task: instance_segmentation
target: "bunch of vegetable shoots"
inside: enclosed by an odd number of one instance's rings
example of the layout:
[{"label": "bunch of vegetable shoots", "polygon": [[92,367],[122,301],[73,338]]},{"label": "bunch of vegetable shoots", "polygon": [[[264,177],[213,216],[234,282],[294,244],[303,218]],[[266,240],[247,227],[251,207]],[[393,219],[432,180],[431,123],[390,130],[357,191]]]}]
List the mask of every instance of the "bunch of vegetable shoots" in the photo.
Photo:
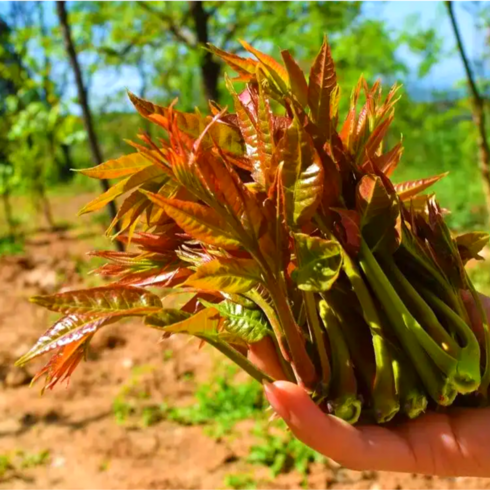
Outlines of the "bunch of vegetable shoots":
[{"label": "bunch of vegetable shoots", "polygon": [[[45,388],[70,377],[97,332],[121,318],[139,316],[146,326],[163,331],[163,335],[188,334],[215,347],[260,382],[274,379],[249,361],[247,353],[256,342],[266,343],[278,356],[285,378],[302,386],[322,409],[352,423],[363,421],[386,423],[396,416],[414,418],[429,409],[456,404],[479,406],[486,402],[490,379],[490,337],[488,321],[464,265],[478,255],[489,239],[485,233],[470,233],[454,237],[433,194],[423,193],[445,175],[396,184],[389,180],[402,155],[401,141],[388,148],[386,142],[397,99],[396,85],[383,97],[379,81],[370,87],[362,77],[354,89],[343,123],[339,123],[340,90],[329,46],[325,40],[307,77],[288,51],[281,51],[282,63],[242,41],[243,48],[253,56],[242,57],[211,46],[207,47],[238,75],[224,80],[233,104],[224,108],[210,101],[208,114],[179,112],[174,102],[166,108],[128,94],[137,111],[156,126],[153,139],[143,131],[136,142],[129,142],[135,152],[80,172],[95,179],[119,179],[109,190],[85,206],[80,213],[95,212],[119,196],[125,196],[107,234],[127,244],[127,252],[93,251],[108,262],[95,271],[109,281],[105,286],[34,297],[31,301],[63,315],[17,363],[23,364],[47,352],[55,354],[34,379],[46,374]],[[472,297],[481,318],[482,330],[474,330],[461,295]],[[117,222],[121,231],[112,235]]]}]

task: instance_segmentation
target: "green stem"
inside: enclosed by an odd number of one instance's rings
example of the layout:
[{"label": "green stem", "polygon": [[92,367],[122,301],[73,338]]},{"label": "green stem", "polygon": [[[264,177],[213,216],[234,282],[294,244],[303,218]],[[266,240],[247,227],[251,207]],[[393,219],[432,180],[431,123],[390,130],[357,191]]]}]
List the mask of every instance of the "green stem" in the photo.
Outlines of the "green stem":
[{"label": "green stem", "polygon": [[460,348],[455,340],[449,334],[441,324],[434,313],[417,291],[402,273],[394,261],[392,256],[388,254],[384,254],[380,259],[380,264],[382,264],[385,273],[403,302],[407,305],[413,315],[418,321],[425,328],[436,343],[449,355],[454,358],[457,358],[460,351]]},{"label": "green stem", "polygon": [[207,342],[225,355],[234,362],[256,380],[262,384],[264,380],[271,383],[275,380],[254,365],[244,356],[226,343],[217,338],[212,337],[208,335],[197,335],[195,336]]},{"label": "green stem", "polygon": [[434,284],[444,301],[448,304],[467,322],[470,321],[463,303],[459,295],[451,286],[448,280],[433,259],[428,257],[424,250],[417,244],[416,237],[412,236],[411,231],[403,230],[402,242],[398,250],[395,255],[396,262],[401,266],[404,264],[410,264],[410,269],[413,270],[415,277],[423,276],[429,281]]},{"label": "green stem", "polygon": [[456,374],[454,379],[460,393],[469,393],[475,391],[481,383],[480,364],[480,347],[477,338],[469,326],[456,313],[431,291],[427,288],[420,285],[418,288],[430,304],[433,309],[446,319],[449,327],[462,341],[464,345],[458,357],[459,361]]},{"label": "green stem", "polygon": [[397,392],[400,398],[402,411],[411,419],[417,418],[422,413],[426,410],[428,402],[426,395],[420,385],[420,382],[410,362],[399,349],[392,348],[393,362],[393,367],[395,374]]},{"label": "green stem", "polygon": [[303,292],[304,302],[306,309],[307,320],[312,332],[316,348],[319,356],[321,369],[322,388],[320,391],[321,396],[323,391],[326,395],[329,386],[331,374],[330,364],[323,335],[323,330],[320,324],[317,311],[314,293],[310,292]]},{"label": "green stem", "polygon": [[296,323],[288,301],[286,290],[283,276],[275,277],[270,268],[267,262],[263,257],[261,252],[258,248],[257,250],[249,250],[253,257],[262,269],[265,286],[268,291],[274,305],[278,320],[281,327],[277,336],[281,351],[286,361],[290,362],[299,384],[309,390],[314,391],[317,378],[314,365],[307,352],[303,335],[299,327]]},{"label": "green stem", "polygon": [[275,335],[271,333],[270,337],[274,345],[281,368],[286,377],[289,382],[296,382],[295,378],[294,373],[290,365],[284,358],[282,355],[279,344]]},{"label": "green stem", "polygon": [[381,321],[370,293],[355,264],[345,251],[343,267],[362,308],[364,318],[369,327],[371,332],[374,351],[376,367],[376,373],[372,390],[374,410],[376,418],[380,423],[389,421],[399,411],[399,404],[396,389],[391,356],[382,330]]},{"label": "green stem", "polygon": [[425,385],[428,392],[435,401],[442,405],[448,405],[452,403],[457,393],[449,380],[443,378],[442,373],[438,372],[432,360],[422,346],[422,341],[427,350],[434,351],[435,357],[443,357],[445,354],[415,320],[402,302],[364,241],[362,241],[359,256],[359,262],[372,288],[385,310],[388,318],[400,341],[409,354],[412,361]]},{"label": "green stem", "polygon": [[332,370],[331,390],[334,397],[333,404],[335,415],[353,424],[357,421],[360,415],[362,406],[360,401],[357,396],[357,383],[353,367],[348,348],[342,333],[338,320],[333,311],[325,300],[321,300],[319,303],[320,316],[323,322],[329,338],[331,348]]},{"label": "green stem", "polygon": [[288,361],[288,352],[284,350],[284,346],[287,346],[287,342],[282,328],[275,311],[269,304],[260,294],[257,290],[253,290],[245,294],[246,297],[254,302],[263,312],[267,318],[273,330],[274,335],[270,335],[274,343],[277,348],[279,361],[287,378],[291,381],[295,380],[294,375],[292,372],[291,367]]}]

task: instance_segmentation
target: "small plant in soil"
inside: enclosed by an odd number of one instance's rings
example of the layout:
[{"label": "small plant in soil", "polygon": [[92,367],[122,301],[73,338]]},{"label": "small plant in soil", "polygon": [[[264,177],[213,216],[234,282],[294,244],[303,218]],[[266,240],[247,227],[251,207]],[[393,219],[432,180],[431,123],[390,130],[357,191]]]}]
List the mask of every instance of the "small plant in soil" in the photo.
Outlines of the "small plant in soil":
[{"label": "small plant in soil", "polygon": [[[108,285],[32,298],[33,302],[61,314],[59,320],[43,334],[31,350],[18,361],[21,365],[45,353],[55,353],[35,379],[45,375],[47,389],[70,376],[98,331],[125,317],[141,317],[145,326],[160,330],[164,338],[176,334],[190,335],[217,348],[259,382],[274,380],[248,360],[246,352],[265,345],[283,368],[280,377],[302,385],[321,409],[352,423],[369,421],[384,424],[395,417],[414,418],[427,410],[454,404],[485,405],[490,381],[490,334],[487,317],[464,265],[487,244],[488,234],[475,232],[453,237],[434,194],[425,192],[445,175],[396,184],[390,179],[403,154],[401,141],[388,147],[386,138],[395,114],[398,87],[394,86],[384,96],[379,81],[370,86],[362,77],[350,96],[350,106],[342,123],[339,119],[340,90],[329,46],[324,41],[307,77],[288,51],[281,52],[282,63],[242,42],[251,57],[241,57],[209,45],[208,49],[238,73],[234,79],[224,79],[234,105],[224,109],[211,100],[208,114],[179,112],[175,102],[164,107],[128,94],[138,113],[155,125],[154,138],[146,133],[139,134],[132,153],[81,172],[95,179],[120,179],[109,190],[85,206],[80,213],[94,212],[124,195],[119,211],[107,232],[113,234],[117,222],[121,231],[114,237],[127,245],[126,252],[96,251],[91,254],[107,261],[94,272],[111,281]],[[482,329],[475,334],[460,293],[472,297],[481,317]]]},{"label": "small plant in soil", "polygon": [[303,483],[306,483],[306,477],[308,473],[310,464],[315,462],[320,463],[326,463],[327,459],[304,444],[292,436],[291,433],[285,431],[280,435],[271,431],[272,427],[265,427],[263,423],[259,422],[254,429],[254,434],[259,438],[259,443],[252,446],[247,461],[251,463],[265,466],[270,469],[271,476],[275,478],[281,473],[287,473],[294,469],[303,477]]}]

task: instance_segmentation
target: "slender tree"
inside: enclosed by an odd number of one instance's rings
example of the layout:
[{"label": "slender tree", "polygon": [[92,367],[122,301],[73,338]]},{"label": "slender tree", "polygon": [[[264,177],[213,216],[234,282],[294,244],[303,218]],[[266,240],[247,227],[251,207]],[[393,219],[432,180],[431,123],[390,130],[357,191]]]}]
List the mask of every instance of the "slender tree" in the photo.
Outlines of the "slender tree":
[{"label": "slender tree", "polygon": [[486,130],[485,101],[481,95],[476,83],[475,78],[465,51],[453,7],[453,2],[445,1],[446,5],[456,40],[457,47],[463,63],[466,75],[468,87],[472,101],[472,113],[478,136],[479,164],[482,177],[488,217],[490,221],[490,149],[487,137]]},{"label": "slender tree", "polygon": [[[79,103],[82,110],[84,126],[86,130],[93,161],[95,165],[101,164],[104,160],[97,136],[94,126],[87,91],[85,87],[80,66],[71,33],[71,29],[66,8],[66,2],[57,0],[56,5],[57,13],[63,37],[64,45],[71,65],[73,70],[78,94]],[[112,200],[109,204],[109,210],[112,220],[116,217],[117,211],[115,203]],[[101,180],[101,184],[105,192],[109,189],[109,184],[107,180]],[[122,249],[122,243],[116,242],[118,248]],[[120,230],[116,223],[116,231]]]}]

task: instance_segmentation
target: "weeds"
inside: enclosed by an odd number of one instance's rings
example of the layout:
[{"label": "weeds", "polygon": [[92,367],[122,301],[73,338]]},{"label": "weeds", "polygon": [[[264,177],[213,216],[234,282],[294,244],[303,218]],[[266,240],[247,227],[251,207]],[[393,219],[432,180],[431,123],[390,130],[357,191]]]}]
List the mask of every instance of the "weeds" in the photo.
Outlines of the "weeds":
[{"label": "weeds", "polygon": [[[272,434],[271,427],[265,427],[264,424],[259,422],[254,429],[254,433],[262,442],[251,447],[247,461],[251,463],[269,467],[273,478],[282,473],[286,473],[294,469],[297,471],[305,478],[308,473],[309,465],[314,462],[325,462],[326,458],[313,450],[292,436],[290,432],[283,430],[279,431],[281,435]],[[283,426],[284,422],[279,422]]]},{"label": "weeds", "polygon": [[24,242],[21,238],[5,237],[0,237],[0,257],[7,256],[18,255],[24,253]]},{"label": "weeds", "polygon": [[20,471],[46,465],[50,462],[51,455],[49,450],[45,449],[35,453],[30,453],[23,450],[18,450],[0,454],[0,481],[1,481],[7,478],[9,473],[19,473]]},{"label": "weeds", "polygon": [[240,473],[235,474],[230,474],[226,476],[224,480],[224,484],[227,488],[231,488],[236,490],[255,489],[257,488],[257,484],[255,479],[252,475]]},{"label": "weeds", "polygon": [[141,386],[141,378],[146,374],[151,373],[155,368],[152,366],[145,365],[132,368],[132,377],[121,389],[119,393],[113,402],[112,410],[117,423],[121,425],[125,425],[135,421],[137,426],[144,427],[148,427],[154,425],[162,420],[165,416],[166,408],[165,404],[154,404],[150,403],[151,394],[148,390]]},{"label": "weeds", "polygon": [[254,381],[236,383],[232,380],[238,370],[233,366],[227,366],[225,373],[217,376],[208,383],[199,386],[195,395],[196,403],[187,407],[173,408],[168,411],[167,418],[181,424],[188,425],[199,425],[204,424],[209,425],[208,433],[215,437],[220,437],[229,432],[238,421],[249,418],[262,417],[266,406],[261,386]]}]

